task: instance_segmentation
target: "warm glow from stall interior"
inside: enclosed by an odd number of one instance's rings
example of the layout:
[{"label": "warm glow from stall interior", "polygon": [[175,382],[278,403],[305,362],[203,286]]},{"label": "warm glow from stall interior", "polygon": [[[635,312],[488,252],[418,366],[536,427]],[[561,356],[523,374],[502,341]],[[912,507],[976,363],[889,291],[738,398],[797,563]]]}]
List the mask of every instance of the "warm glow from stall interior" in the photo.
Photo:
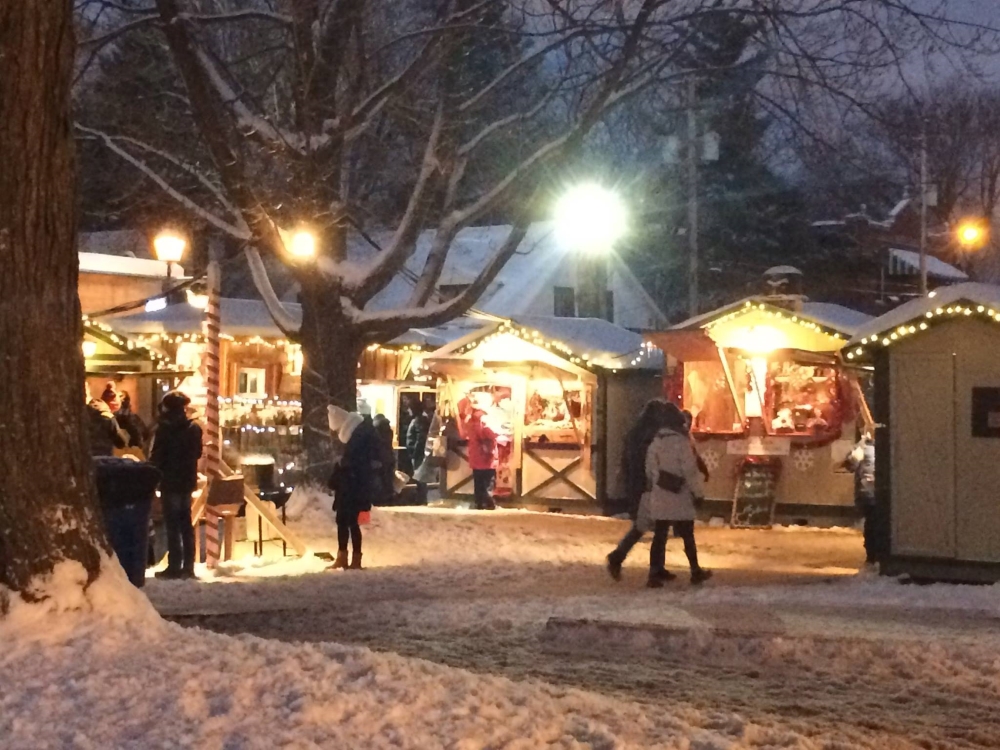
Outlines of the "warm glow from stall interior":
[{"label": "warm glow from stall interior", "polygon": [[762,410],[768,367],[768,363],[766,358],[762,356],[751,357],[747,362],[748,375],[750,375],[748,388],[745,395],[745,417],[763,417],[763,408]]},{"label": "warm glow from stall interior", "polygon": [[766,354],[781,349],[788,348],[788,340],[786,335],[778,329],[768,326],[752,326],[738,336],[740,347],[746,351],[755,354]]},{"label": "warm glow from stall interior", "polygon": [[185,291],[188,304],[198,309],[203,310],[207,309],[209,301],[208,294],[198,294],[189,289]]}]

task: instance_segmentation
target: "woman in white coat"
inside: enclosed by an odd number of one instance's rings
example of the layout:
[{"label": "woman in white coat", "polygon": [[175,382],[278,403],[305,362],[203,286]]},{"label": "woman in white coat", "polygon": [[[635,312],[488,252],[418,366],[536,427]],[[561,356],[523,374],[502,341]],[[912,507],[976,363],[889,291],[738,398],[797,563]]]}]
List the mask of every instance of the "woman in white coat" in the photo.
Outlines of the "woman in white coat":
[{"label": "woman in white coat", "polygon": [[650,552],[650,567],[648,587],[659,588],[674,576],[665,570],[665,550],[670,528],[673,527],[675,535],[684,541],[685,553],[690,564],[692,584],[699,584],[711,577],[711,572],[700,567],[694,538],[695,502],[703,494],[703,478],[689,438],[685,433],[683,414],[672,404],[665,425],[658,433],[649,447],[646,458],[647,492],[642,498],[636,525],[643,530],[653,530],[654,534]]}]

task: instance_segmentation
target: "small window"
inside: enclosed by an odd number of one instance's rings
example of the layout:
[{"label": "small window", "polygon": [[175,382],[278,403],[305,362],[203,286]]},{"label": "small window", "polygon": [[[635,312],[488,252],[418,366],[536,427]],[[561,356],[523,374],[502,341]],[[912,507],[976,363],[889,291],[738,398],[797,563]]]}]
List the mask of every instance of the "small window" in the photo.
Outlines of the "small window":
[{"label": "small window", "polygon": [[438,287],[438,291],[440,299],[442,302],[454,299],[463,293],[469,288],[469,284],[443,284]]},{"label": "small window", "polygon": [[266,398],[266,370],[263,368],[240,368],[238,375],[238,394],[242,396],[257,398]]},{"label": "small window", "polygon": [[575,289],[572,287],[560,287],[554,287],[554,316],[559,317],[576,317],[576,310]]}]

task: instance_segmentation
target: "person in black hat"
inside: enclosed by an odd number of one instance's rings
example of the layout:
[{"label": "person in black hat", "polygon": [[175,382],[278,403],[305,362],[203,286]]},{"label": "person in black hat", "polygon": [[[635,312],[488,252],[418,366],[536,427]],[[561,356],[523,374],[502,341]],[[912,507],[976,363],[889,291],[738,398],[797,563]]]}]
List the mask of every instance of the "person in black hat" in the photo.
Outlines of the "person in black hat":
[{"label": "person in black hat", "polygon": [[159,418],[149,460],[162,472],[160,488],[164,520],[167,532],[168,564],[166,569],[156,574],[157,578],[194,578],[195,540],[191,517],[191,495],[197,487],[197,466],[202,453],[202,429],[186,415],[191,400],[179,390],[165,394],[159,408]]}]

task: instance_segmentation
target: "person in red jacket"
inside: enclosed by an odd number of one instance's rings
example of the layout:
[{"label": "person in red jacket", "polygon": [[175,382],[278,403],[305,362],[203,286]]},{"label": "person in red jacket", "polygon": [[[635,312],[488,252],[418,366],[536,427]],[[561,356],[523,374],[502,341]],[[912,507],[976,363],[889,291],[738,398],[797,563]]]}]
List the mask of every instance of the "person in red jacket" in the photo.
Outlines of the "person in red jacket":
[{"label": "person in red jacket", "polygon": [[465,425],[464,436],[468,443],[468,459],[473,475],[475,507],[482,510],[493,510],[496,506],[491,492],[496,477],[497,457],[497,434],[482,422],[484,414],[481,410],[477,409],[472,412]]}]

